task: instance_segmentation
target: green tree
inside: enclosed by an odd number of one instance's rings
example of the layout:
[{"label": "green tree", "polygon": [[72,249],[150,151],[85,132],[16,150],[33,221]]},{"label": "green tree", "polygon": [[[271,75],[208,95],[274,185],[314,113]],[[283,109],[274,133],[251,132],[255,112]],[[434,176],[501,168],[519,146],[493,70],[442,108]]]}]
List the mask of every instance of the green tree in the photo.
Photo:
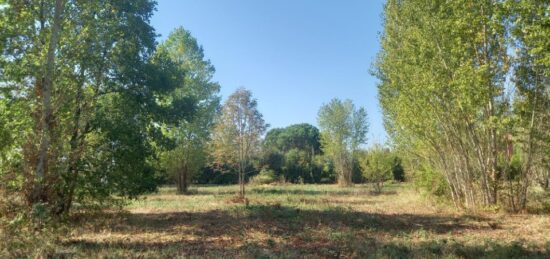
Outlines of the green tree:
[{"label": "green tree", "polygon": [[158,46],[156,55],[167,55],[185,74],[182,84],[164,101],[168,104],[181,99],[189,99],[195,102],[194,113],[192,117],[179,120],[174,124],[165,125],[164,134],[177,143],[175,149],[166,151],[163,155],[163,167],[174,175],[180,193],[185,193],[192,178],[206,163],[206,150],[213,125],[214,118],[219,108],[219,98],[218,94],[220,87],[218,83],[212,81],[215,69],[209,60],[205,59],[202,47],[198,44],[196,39],[184,28],[180,27],[173,31],[163,43]]},{"label": "green tree", "polygon": [[508,64],[504,15],[500,4],[492,1],[457,1],[443,2],[388,1],[385,8],[384,31],[382,38],[382,49],[375,67],[375,73],[379,79],[379,97],[385,119],[386,128],[394,142],[414,157],[423,158],[446,177],[454,202],[469,207],[478,204],[493,204],[497,203],[500,178],[498,162],[504,139],[506,123],[505,116],[507,108],[504,85]]},{"label": "green tree", "polygon": [[[528,0],[526,1],[506,1],[506,6],[510,14],[512,40],[512,45],[515,49],[514,62],[514,76],[513,80],[516,90],[513,102],[514,122],[512,133],[514,137],[509,145],[515,145],[517,154],[521,157],[521,169],[518,178],[517,190],[509,194],[511,207],[515,210],[524,209],[527,203],[528,187],[536,176],[542,186],[548,188],[550,171],[550,108],[550,32],[548,11],[550,6],[548,1],[538,1]],[[511,185],[508,189],[513,190]]]},{"label": "green tree", "polygon": [[295,148],[309,152],[313,154],[317,154],[320,153],[320,134],[318,129],[314,126],[309,124],[304,123],[302,124],[297,124],[282,128],[275,128],[267,132],[264,142],[265,149],[274,149],[282,152],[286,152]]},{"label": "green tree", "polygon": [[338,183],[343,186],[348,186],[352,184],[353,157],[361,144],[366,142],[366,134],[368,130],[367,114],[364,108],[356,109],[351,100],[342,101],[334,98],[330,103],[323,105],[320,110],[318,116],[318,123],[321,129],[321,142],[323,151],[333,160],[338,177]]},{"label": "green tree", "polygon": [[[548,144],[548,52],[547,3],[543,1],[407,1],[389,0],[385,6],[384,29],[381,42],[382,48],[373,72],[379,79],[379,98],[383,111],[386,128],[394,144],[409,156],[408,160],[424,163],[420,168],[443,175],[431,179],[445,179],[452,198],[457,206],[472,207],[483,205],[492,206],[507,198],[513,210],[524,209],[527,203],[528,188],[533,179],[534,171],[543,165]],[[516,176],[509,175],[513,166],[512,156],[519,156],[521,167]],[[510,191],[503,198],[499,193]]]},{"label": "green tree", "polygon": [[311,183],[320,180],[319,174],[321,170],[315,166],[315,156],[321,155],[320,142],[320,135],[319,130],[314,126],[306,123],[293,125],[283,128],[276,128],[268,131],[263,142],[263,164],[268,167],[276,171],[279,175],[283,175],[287,181],[296,182],[302,181]]},{"label": "green tree", "polygon": [[222,108],[221,114],[214,129],[212,145],[213,155],[217,163],[221,164],[226,163],[234,165],[238,168],[239,173],[240,197],[244,199],[245,193],[245,178],[246,174],[245,170],[250,163],[252,158],[258,155],[260,151],[261,136],[263,135],[268,125],[264,122],[262,114],[257,110],[257,101],[252,96],[250,91],[240,87],[238,90],[228,97]]},{"label": "green tree", "polygon": [[26,196],[29,204],[45,203],[53,214],[68,213],[74,198],[81,202],[101,201],[115,194],[127,197],[155,189],[156,185],[152,163],[156,154],[151,143],[161,142],[157,123],[191,115],[193,103],[187,99],[169,106],[161,105],[158,100],[171,93],[181,79],[181,72],[168,58],[153,56],[156,46],[154,29],[148,24],[156,3],[148,0],[126,1],[85,1],[63,0],[50,1],[40,0],[25,1],[11,0],[0,9],[0,39],[1,57],[0,97],[11,111],[0,114],[17,120],[12,131],[8,154],[22,153],[18,156],[10,154],[8,171],[21,175],[8,184],[27,191]]},{"label": "green tree", "polygon": [[365,152],[361,152],[359,155],[359,164],[361,168],[363,175],[367,181],[372,182],[376,193],[381,193],[383,186],[384,182],[392,178],[392,172],[395,165],[395,161],[394,157],[389,150],[385,148],[378,144],[376,144]]}]

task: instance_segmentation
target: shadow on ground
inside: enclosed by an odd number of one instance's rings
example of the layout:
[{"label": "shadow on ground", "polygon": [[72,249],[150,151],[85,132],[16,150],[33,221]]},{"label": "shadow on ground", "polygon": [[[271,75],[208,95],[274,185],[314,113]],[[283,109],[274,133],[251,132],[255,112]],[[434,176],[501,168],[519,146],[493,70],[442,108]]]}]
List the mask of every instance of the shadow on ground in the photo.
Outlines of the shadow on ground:
[{"label": "shadow on ground", "polygon": [[[391,215],[359,212],[338,207],[321,210],[302,210],[292,207],[276,205],[263,205],[237,206],[233,209],[201,212],[144,213],[126,214],[119,224],[110,228],[109,233],[121,238],[69,239],[64,244],[68,249],[73,248],[86,255],[119,252],[122,256],[148,253],[145,251],[156,251],[160,256],[190,255],[216,257],[239,256],[264,257],[297,257],[307,255],[325,257],[362,257],[383,256],[392,258],[453,256],[469,258],[488,257],[516,257],[541,258],[549,256],[548,252],[529,250],[519,243],[506,244],[487,242],[468,244],[448,239],[436,239],[432,241],[413,242],[414,236],[450,233],[454,234],[472,231],[491,231],[487,219],[481,217],[447,216],[438,216],[407,214]],[[172,240],[133,240],[132,236],[155,235],[160,236],[173,236]]]}]

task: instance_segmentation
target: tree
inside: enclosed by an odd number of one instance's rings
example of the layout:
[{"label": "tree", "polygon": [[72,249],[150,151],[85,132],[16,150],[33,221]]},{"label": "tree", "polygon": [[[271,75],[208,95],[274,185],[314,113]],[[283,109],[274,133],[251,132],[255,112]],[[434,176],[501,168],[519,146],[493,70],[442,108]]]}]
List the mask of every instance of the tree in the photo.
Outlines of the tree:
[{"label": "tree", "polygon": [[178,89],[164,101],[169,104],[178,100],[187,98],[196,102],[194,116],[176,121],[176,123],[165,125],[164,134],[175,142],[177,148],[163,152],[163,167],[174,175],[180,193],[186,193],[191,178],[206,164],[206,151],[215,115],[219,109],[219,98],[218,94],[220,87],[218,83],[212,81],[215,69],[209,60],[205,59],[202,47],[198,45],[197,41],[185,28],[179,27],[168,36],[167,40],[158,46],[156,55],[167,55],[185,74],[182,84]]},{"label": "tree", "polygon": [[[548,31],[544,21],[548,4],[538,1],[436,1],[428,2],[391,0],[385,5],[384,30],[381,41],[382,48],[373,72],[379,79],[379,99],[384,114],[385,126],[394,145],[407,154],[410,161],[419,161],[427,171],[441,174],[446,182],[452,199],[459,207],[493,206],[506,199],[513,210],[525,209],[527,199],[527,190],[533,179],[534,169],[540,165],[548,142],[548,97],[547,93],[548,49]],[[511,175],[513,162],[522,164],[518,174]],[[512,193],[500,194],[508,190]],[[519,160],[513,161],[515,155]]]},{"label": "tree", "polygon": [[514,191],[508,195],[510,204],[513,210],[525,209],[527,202],[528,188],[533,180],[538,179],[542,186],[548,188],[550,171],[550,108],[550,29],[548,25],[548,2],[528,0],[529,1],[507,1],[506,6],[510,14],[511,25],[512,45],[515,49],[514,64],[514,76],[513,80],[516,90],[513,105],[514,122],[512,144],[516,147],[515,151],[521,158],[521,169],[518,178],[517,191],[511,186],[507,189]]},{"label": "tree", "polygon": [[319,130],[314,126],[306,123],[293,125],[283,128],[276,128],[268,131],[263,142],[263,160],[264,165],[276,171],[280,175],[284,175],[286,181],[297,182],[301,181],[308,182],[314,182],[319,180],[319,170],[317,170],[315,163],[315,156],[321,154],[320,143],[320,135]]},{"label": "tree", "polygon": [[330,103],[323,105],[320,110],[318,116],[318,123],[321,129],[321,142],[323,151],[332,158],[338,177],[338,183],[342,186],[348,186],[352,184],[352,175],[353,157],[360,145],[366,142],[366,134],[368,130],[367,114],[364,108],[356,109],[351,100],[342,101],[334,98]]},{"label": "tree", "polygon": [[361,152],[359,156],[359,164],[361,168],[363,175],[367,181],[372,182],[376,193],[381,193],[383,186],[384,182],[392,178],[392,171],[395,165],[395,160],[390,151],[378,144],[376,144],[365,152]]},{"label": "tree", "polygon": [[297,124],[282,128],[275,128],[267,132],[263,145],[268,149],[274,149],[283,152],[283,153],[295,148],[309,152],[313,154],[317,154],[320,153],[320,134],[318,129],[314,126],[309,124],[304,123],[302,124]]},{"label": "tree", "polygon": [[156,46],[154,29],[148,23],[156,4],[151,0],[121,1],[32,0],[28,1],[11,0],[0,8],[0,64],[0,100],[13,111],[0,114],[18,120],[10,134],[8,152],[10,162],[6,171],[19,175],[6,184],[24,190],[29,205],[46,205],[52,214],[67,214],[75,198],[81,202],[103,202],[114,194],[129,197],[157,188],[152,162],[155,158],[154,142],[161,143],[159,129],[154,125],[191,115],[193,103],[188,99],[166,106],[157,101],[171,94],[180,81],[182,72],[168,59],[153,55]]},{"label": "tree", "polygon": [[213,154],[216,162],[233,164],[238,168],[239,174],[239,183],[240,187],[239,196],[244,199],[245,193],[245,183],[246,169],[253,157],[259,154],[260,138],[268,126],[264,121],[262,115],[257,108],[257,101],[252,96],[250,91],[240,87],[238,90],[228,97],[222,108],[222,111],[214,130],[213,137]]}]

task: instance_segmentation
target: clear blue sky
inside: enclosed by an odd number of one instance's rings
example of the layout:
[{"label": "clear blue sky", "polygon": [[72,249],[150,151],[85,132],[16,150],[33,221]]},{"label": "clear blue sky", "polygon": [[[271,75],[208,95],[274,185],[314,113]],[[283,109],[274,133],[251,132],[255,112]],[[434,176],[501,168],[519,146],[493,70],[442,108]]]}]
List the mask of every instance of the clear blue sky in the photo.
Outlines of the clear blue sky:
[{"label": "clear blue sky", "polygon": [[250,89],[258,100],[259,108],[267,122],[273,127],[281,127],[304,122],[316,125],[317,113],[321,105],[328,102],[333,98],[350,99],[357,105],[365,107],[369,115],[369,142],[385,142],[386,136],[377,99],[376,80],[368,72],[379,48],[379,33],[382,29],[381,16],[384,0],[182,0],[158,0],[157,12],[152,19],[152,24],[160,35],[160,42],[175,28],[181,26],[191,31],[203,47],[206,55],[217,69],[214,79],[222,85],[221,95],[225,98],[240,86]]}]

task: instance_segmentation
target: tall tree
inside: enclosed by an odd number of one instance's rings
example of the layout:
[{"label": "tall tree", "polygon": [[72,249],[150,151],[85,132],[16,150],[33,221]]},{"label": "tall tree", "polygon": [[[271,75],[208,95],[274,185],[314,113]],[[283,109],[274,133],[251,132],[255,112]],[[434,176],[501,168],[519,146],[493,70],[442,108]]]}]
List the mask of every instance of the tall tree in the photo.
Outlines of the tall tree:
[{"label": "tall tree", "polygon": [[[13,139],[9,154],[18,149],[22,156],[16,163],[17,156],[12,156],[11,172],[24,172],[27,199],[30,204],[45,204],[56,214],[68,212],[75,196],[81,201],[104,199],[114,193],[125,196],[132,196],[155,188],[154,174],[151,162],[154,158],[154,151],[151,146],[158,133],[155,122],[173,120],[171,110],[175,105],[164,107],[157,101],[164,96],[170,94],[181,78],[177,67],[169,59],[153,56],[156,46],[154,29],[148,24],[156,3],[150,0],[126,1],[103,0],[99,1],[58,0],[54,1],[36,0],[27,1],[11,0],[0,8],[0,38],[1,58],[0,97],[9,107],[23,110],[10,112],[7,116],[16,116],[22,123],[18,126],[21,134]],[[192,110],[192,101],[180,102],[181,116],[188,116]]]},{"label": "tall tree", "polygon": [[330,103],[323,105],[320,109],[318,116],[318,121],[321,131],[321,142],[323,151],[333,159],[338,176],[338,183],[342,186],[348,186],[352,184],[352,180],[353,158],[360,145],[366,143],[367,139],[366,134],[368,132],[367,111],[363,108],[356,109],[351,100],[342,101],[334,98]]},{"label": "tall tree", "polygon": [[[379,79],[379,98],[384,114],[385,126],[395,145],[409,153],[411,160],[421,161],[444,177],[449,187],[449,193],[457,206],[472,207],[483,205],[495,205],[504,198],[499,195],[506,189],[514,190],[507,197],[518,196],[511,203],[514,210],[525,208],[527,190],[533,174],[534,157],[542,152],[545,141],[540,137],[548,132],[543,122],[547,121],[548,108],[544,106],[548,95],[543,94],[548,84],[544,76],[548,67],[543,64],[547,57],[548,33],[545,26],[548,4],[543,1],[407,1],[389,0],[385,6],[384,31],[381,42],[382,46],[374,73]],[[512,174],[513,156],[517,156],[522,166],[519,175]],[[513,53],[511,42],[515,37],[517,53]],[[509,188],[502,188],[505,178],[509,180]]]},{"label": "tall tree", "polygon": [[215,69],[209,60],[205,59],[202,47],[198,44],[196,39],[184,28],[180,27],[174,30],[168,37],[166,41],[159,45],[156,55],[167,55],[185,74],[182,84],[165,102],[170,103],[181,98],[189,98],[196,103],[194,116],[178,121],[174,124],[166,125],[164,133],[176,142],[176,148],[165,152],[163,161],[164,167],[175,175],[179,193],[185,193],[192,176],[206,164],[206,147],[209,140],[215,114],[219,109],[219,98],[218,94],[220,87],[218,83],[212,81]]},{"label": "tall tree", "polygon": [[259,154],[261,137],[268,126],[264,121],[262,115],[257,108],[257,100],[253,98],[250,91],[243,88],[240,88],[228,97],[222,108],[222,112],[215,127],[213,137],[213,153],[216,161],[220,163],[228,163],[236,166],[239,173],[240,197],[244,199],[245,193],[245,171],[251,160],[255,156]]},{"label": "tall tree", "polygon": [[542,186],[548,188],[550,171],[550,29],[550,18],[548,12],[550,5],[549,1],[538,1],[528,0],[526,1],[506,1],[510,15],[512,40],[512,45],[515,49],[514,62],[514,83],[516,90],[513,106],[515,118],[514,136],[522,163],[519,178],[519,188],[515,195],[511,194],[510,205],[515,209],[522,209],[526,207],[527,201],[528,188],[536,175]]}]

